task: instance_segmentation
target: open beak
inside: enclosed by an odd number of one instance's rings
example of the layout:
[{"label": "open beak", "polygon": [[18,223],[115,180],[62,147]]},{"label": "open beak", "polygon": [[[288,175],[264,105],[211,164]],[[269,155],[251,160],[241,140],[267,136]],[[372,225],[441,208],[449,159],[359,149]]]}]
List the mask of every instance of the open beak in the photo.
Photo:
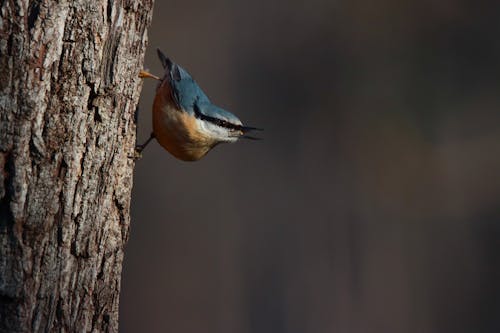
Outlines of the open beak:
[{"label": "open beak", "polygon": [[250,140],[263,140],[262,138],[246,135],[244,135],[239,137],[242,138]]},{"label": "open beak", "polygon": [[239,137],[251,140],[261,140],[263,139],[258,137],[247,135],[247,133],[254,131],[263,131],[263,129],[259,128],[246,126],[242,126],[241,128],[241,132],[244,134]]}]

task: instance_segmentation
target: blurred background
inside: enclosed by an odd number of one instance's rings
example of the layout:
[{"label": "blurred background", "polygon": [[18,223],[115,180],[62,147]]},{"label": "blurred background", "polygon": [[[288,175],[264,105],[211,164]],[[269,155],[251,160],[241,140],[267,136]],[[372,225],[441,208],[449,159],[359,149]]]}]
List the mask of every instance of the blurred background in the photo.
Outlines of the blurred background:
[{"label": "blurred background", "polygon": [[[126,251],[122,284],[120,332],[194,332],[243,333],[500,332],[500,26],[498,1],[421,0],[405,2],[393,0],[228,1],[173,0],[156,2],[145,67],[159,76],[163,73],[155,51],[157,46],[192,74],[214,103],[235,113],[245,124],[264,128],[263,141],[248,141],[218,146],[201,161],[189,163],[176,160],[153,141],[135,167],[131,235]],[[151,130],[151,107],[157,82],[145,81],[140,106],[139,141],[144,142]]]}]

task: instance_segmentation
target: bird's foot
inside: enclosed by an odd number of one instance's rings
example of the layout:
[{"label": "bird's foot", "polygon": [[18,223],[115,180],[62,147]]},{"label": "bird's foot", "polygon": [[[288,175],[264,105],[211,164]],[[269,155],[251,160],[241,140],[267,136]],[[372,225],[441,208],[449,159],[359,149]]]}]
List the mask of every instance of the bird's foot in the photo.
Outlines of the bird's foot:
[{"label": "bird's foot", "polygon": [[132,154],[129,155],[128,158],[132,159],[134,162],[137,161],[142,158],[142,153],[143,147],[139,146],[136,146]]},{"label": "bird's foot", "polygon": [[129,154],[129,158],[134,159],[132,160],[136,161],[142,158],[142,153],[146,146],[148,145],[152,138],[149,138],[144,144],[136,145],[134,151],[130,156]]},{"label": "bird's foot", "polygon": [[136,161],[142,157],[142,152],[146,147],[155,137],[154,133],[151,133],[149,138],[148,138],[146,142],[140,145],[136,145],[135,148],[134,153],[128,157],[134,159],[134,161]]}]

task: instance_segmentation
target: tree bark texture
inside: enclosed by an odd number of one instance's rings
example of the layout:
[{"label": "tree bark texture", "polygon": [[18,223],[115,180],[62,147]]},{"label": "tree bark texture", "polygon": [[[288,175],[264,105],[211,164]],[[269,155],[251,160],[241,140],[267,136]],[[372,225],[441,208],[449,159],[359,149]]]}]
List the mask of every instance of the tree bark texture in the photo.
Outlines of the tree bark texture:
[{"label": "tree bark texture", "polygon": [[137,75],[143,64],[147,36],[146,32],[151,19],[153,0],[100,0],[52,1],[3,0],[0,9],[0,300],[0,332],[77,332],[118,330],[118,307],[123,249],[128,237],[130,218],[129,213],[134,161],[128,157],[133,154],[135,143],[135,129],[134,114],[142,84]]}]

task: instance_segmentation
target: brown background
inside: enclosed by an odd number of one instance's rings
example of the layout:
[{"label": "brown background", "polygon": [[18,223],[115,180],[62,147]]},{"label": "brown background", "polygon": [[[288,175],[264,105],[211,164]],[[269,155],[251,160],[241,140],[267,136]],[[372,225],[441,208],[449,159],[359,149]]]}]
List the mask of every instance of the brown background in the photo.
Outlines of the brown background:
[{"label": "brown background", "polygon": [[[121,332],[306,333],[343,332],[500,332],[500,220],[500,61],[499,1],[306,1],[213,1],[181,0],[156,3],[145,66],[158,75],[162,73],[155,51],[157,46],[190,71],[214,102],[236,114],[247,124],[265,128],[264,141],[219,146],[199,163],[179,162],[153,142],[137,165],[134,182],[131,238],[127,247],[121,295]],[[150,130],[150,113],[156,82],[146,81],[142,94],[139,141],[144,141]]]}]

